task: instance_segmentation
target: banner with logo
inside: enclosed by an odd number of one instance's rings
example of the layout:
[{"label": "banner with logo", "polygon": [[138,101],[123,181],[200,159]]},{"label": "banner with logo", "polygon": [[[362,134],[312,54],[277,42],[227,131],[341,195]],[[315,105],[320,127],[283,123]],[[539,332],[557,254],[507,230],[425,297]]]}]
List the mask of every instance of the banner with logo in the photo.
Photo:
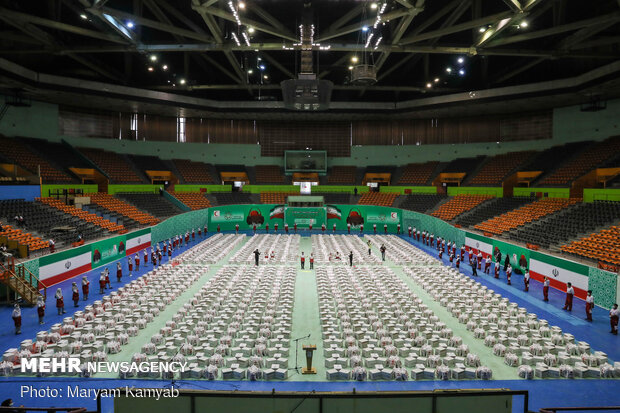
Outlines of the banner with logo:
[{"label": "banner with logo", "polygon": [[342,220],[341,219],[342,213],[340,209],[335,205],[326,205],[326,210],[327,220],[334,219]]},{"label": "banner with logo", "polygon": [[285,206],[283,205],[276,205],[275,207],[270,210],[270,215],[269,213],[270,220],[277,219],[284,219]]},{"label": "banner with logo", "polygon": [[245,216],[245,211],[238,207],[234,209],[232,208],[221,209],[219,208],[212,208],[210,211],[210,222],[216,223],[223,223],[227,222],[236,223],[243,223]]},{"label": "banner with logo", "polygon": [[127,235],[126,245],[125,243],[126,250],[125,255],[131,255],[151,245],[151,233],[149,228],[143,230],[137,231]]},{"label": "banner with logo", "polygon": [[92,253],[90,244],[80,247],[60,252],[52,255],[44,256],[39,259],[39,279],[48,287],[83,273],[91,270],[91,255]]},{"label": "banner with logo", "polygon": [[126,239],[124,235],[108,239],[90,244],[91,246],[92,259],[91,264],[93,269],[107,264],[126,256],[125,247]]},{"label": "banner with logo", "polygon": [[396,223],[400,223],[400,214],[396,211],[390,210],[385,211],[371,211],[366,214],[366,220],[368,224],[377,224]]},{"label": "banner with logo", "polygon": [[551,287],[561,290],[565,290],[567,282],[571,282],[574,288],[576,296],[583,299],[586,297],[589,283],[588,276],[589,270],[587,266],[555,257],[540,253],[532,252],[530,262],[530,274],[532,278],[538,281],[542,281],[545,276],[549,279]]}]

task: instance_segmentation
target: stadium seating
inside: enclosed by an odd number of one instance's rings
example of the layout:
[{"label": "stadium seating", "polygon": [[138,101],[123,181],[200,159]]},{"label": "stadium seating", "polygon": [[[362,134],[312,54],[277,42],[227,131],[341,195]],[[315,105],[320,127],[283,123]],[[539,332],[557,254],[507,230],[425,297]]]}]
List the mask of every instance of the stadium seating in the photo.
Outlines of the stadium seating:
[{"label": "stadium seating", "polygon": [[492,199],[477,208],[469,214],[464,214],[456,218],[453,222],[455,224],[464,227],[470,227],[474,225],[485,221],[495,216],[497,216],[522,206],[527,203],[534,201],[534,198],[526,197],[505,198],[501,197]]},{"label": "stadium seating", "polygon": [[259,165],[255,167],[256,177],[256,183],[261,184],[280,184],[284,183],[284,176],[281,171],[281,167],[274,165]]},{"label": "stadium seating", "polygon": [[138,169],[144,172],[148,170],[160,171],[164,171],[169,170],[169,167],[164,164],[162,160],[158,157],[154,156],[138,155],[128,155],[129,158],[134,164]]},{"label": "stadium seating", "polygon": [[404,201],[400,204],[400,208],[418,212],[425,213],[435,208],[437,204],[447,197],[445,194],[416,194],[414,195],[407,195]]},{"label": "stadium seating", "polygon": [[368,193],[363,193],[358,202],[359,205],[367,205],[388,206],[392,206],[399,194],[397,193],[366,192]]},{"label": "stadium seating", "polygon": [[354,185],[356,177],[356,166],[333,166],[329,172],[328,179],[328,184],[343,184]]},{"label": "stadium seating", "polygon": [[452,161],[444,168],[442,172],[451,173],[456,173],[463,172],[467,175],[482,163],[484,159],[484,156],[481,156],[473,158],[458,158]]},{"label": "stadium seating", "polygon": [[620,226],[617,225],[572,242],[570,244],[561,246],[561,250],[566,253],[577,256],[594,260],[598,260],[616,265],[620,265]]},{"label": "stadium seating", "polygon": [[144,183],[144,181],[135,173],[130,164],[129,164],[119,155],[115,153],[92,148],[81,148],[78,150],[95,164],[115,183]]},{"label": "stadium seating", "polygon": [[73,178],[64,172],[58,169],[41,157],[37,155],[29,148],[18,139],[14,139],[0,136],[0,154],[9,160],[21,166],[33,174],[37,174],[39,167],[42,180],[46,183],[71,183],[76,181]]},{"label": "stadium seating", "polygon": [[15,241],[23,245],[27,245],[29,249],[29,252],[34,252],[48,247],[48,241],[42,239],[24,231],[18,228],[14,228],[10,225],[2,224],[2,231],[0,231],[0,237],[7,237],[8,240]]},{"label": "stadium seating", "polygon": [[251,194],[239,192],[215,192],[210,195],[213,195],[217,201],[218,205],[245,204],[251,204],[252,202],[250,195]]},{"label": "stadium seating", "polygon": [[324,196],[324,202],[331,204],[347,204],[351,203],[350,198],[352,194],[344,192],[335,192],[331,193],[329,192],[325,193],[319,192],[313,192],[312,195],[320,196]]},{"label": "stadium seating", "polygon": [[597,144],[593,144],[583,151],[577,157],[563,165],[551,174],[546,177],[539,182],[540,186],[566,185],[575,179],[605,162],[608,159],[620,153],[620,137],[613,137]]},{"label": "stadium seating", "polygon": [[463,213],[468,211],[486,201],[493,198],[491,196],[483,195],[469,195],[461,194],[453,197],[445,203],[439,206],[439,208],[431,214],[431,215],[446,221],[450,221]]},{"label": "stadium seating", "polygon": [[524,151],[522,152],[513,152],[495,156],[485,163],[479,171],[468,184],[471,186],[500,186],[503,180],[509,173],[532,157],[534,153],[533,151]]},{"label": "stadium seating", "polygon": [[591,142],[577,142],[559,146],[555,146],[541,152],[538,152],[536,156],[529,162],[520,167],[518,171],[541,171],[544,173],[548,173],[554,170],[562,164],[567,159],[571,157],[576,153],[591,144]]},{"label": "stadium seating", "polygon": [[124,226],[117,224],[96,215],[66,204],[59,200],[54,198],[39,198],[40,202],[47,205],[57,208],[59,210],[72,215],[112,232],[124,233],[127,232]]},{"label": "stadium seating", "polygon": [[5,222],[11,222],[17,214],[25,218],[25,222],[24,229],[29,232],[37,234],[44,238],[46,243],[52,237],[55,241],[57,250],[58,249],[75,241],[79,233],[85,241],[103,237],[106,231],[100,227],[76,218],[57,209],[38,202],[25,201],[21,199],[14,199],[0,201],[0,217],[5,217]]},{"label": "stadium seating", "polygon": [[299,192],[286,192],[264,191],[266,192],[261,192],[260,197],[260,202],[264,204],[282,204],[286,203],[287,197],[291,195],[299,195]]},{"label": "stadium seating", "polygon": [[209,200],[202,193],[180,192],[171,192],[171,195],[193,210],[197,210],[211,207]]},{"label": "stadium seating", "polygon": [[92,166],[85,158],[76,155],[73,149],[62,143],[52,142],[41,139],[25,138],[19,138],[31,147],[36,149],[36,151],[52,163],[64,168],[64,172],[70,175],[69,168],[73,167],[78,168],[92,168]]},{"label": "stadium seating", "polygon": [[411,164],[407,165],[402,174],[397,184],[416,185],[427,185],[439,163],[440,162],[434,161],[424,163],[420,164]]},{"label": "stadium seating", "polygon": [[134,206],[119,199],[111,195],[103,193],[93,193],[84,195],[90,197],[91,202],[107,209],[118,213],[143,225],[153,225],[159,222],[159,220],[153,216],[140,210]]},{"label": "stadium seating", "polygon": [[152,193],[116,193],[117,197],[132,204],[141,210],[145,211],[158,218],[166,218],[183,212],[171,202],[161,195]]},{"label": "stadium seating", "polygon": [[544,248],[548,248],[552,245],[557,245],[565,242],[581,234],[588,233],[602,226],[606,227],[616,222],[620,221],[620,202],[602,201],[596,201],[592,203],[582,203],[574,205],[560,212],[549,217],[545,220],[533,222],[515,231],[511,231],[509,238],[513,240],[534,244]]},{"label": "stadium seating", "polygon": [[580,199],[574,198],[544,198],[524,206],[520,208],[490,219],[475,226],[476,229],[494,234],[500,234],[561,210],[580,201]]},{"label": "stadium seating", "polygon": [[181,175],[184,182],[188,184],[200,184],[213,183],[215,182],[209,171],[209,165],[201,162],[196,162],[188,160],[177,160],[179,159],[173,161],[176,168]]}]

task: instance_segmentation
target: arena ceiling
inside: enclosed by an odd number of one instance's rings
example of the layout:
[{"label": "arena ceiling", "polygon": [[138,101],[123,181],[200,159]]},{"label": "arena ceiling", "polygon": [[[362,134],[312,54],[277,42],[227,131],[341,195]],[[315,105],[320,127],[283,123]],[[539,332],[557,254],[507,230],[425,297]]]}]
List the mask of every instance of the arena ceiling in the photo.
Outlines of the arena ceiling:
[{"label": "arena ceiling", "polygon": [[[334,82],[332,98],[335,108],[384,108],[418,100],[491,92],[527,84],[549,84],[560,79],[575,79],[613,66],[620,58],[620,0],[382,0],[374,1],[316,0],[311,3],[297,0],[67,0],[30,1],[0,0],[0,58],[36,73],[163,93],[183,99],[236,102],[250,112],[268,102],[263,108],[281,109],[276,103],[282,100],[280,82],[298,76],[300,63],[300,27],[304,6],[312,12],[314,67],[319,78]],[[532,107],[576,103],[596,93],[608,98],[618,96],[618,67],[575,89],[561,88],[530,100],[521,95],[522,105],[529,100]],[[66,87],[44,87],[4,69],[0,74],[0,86],[6,91],[24,89],[34,98],[65,103],[85,94]],[[370,86],[351,83],[352,58],[376,66],[377,84]],[[108,96],[101,89],[83,102],[94,107],[110,105],[115,99],[128,105],[160,105],[135,97],[130,99]],[[192,105],[162,105],[160,109],[182,106],[191,111]]]}]

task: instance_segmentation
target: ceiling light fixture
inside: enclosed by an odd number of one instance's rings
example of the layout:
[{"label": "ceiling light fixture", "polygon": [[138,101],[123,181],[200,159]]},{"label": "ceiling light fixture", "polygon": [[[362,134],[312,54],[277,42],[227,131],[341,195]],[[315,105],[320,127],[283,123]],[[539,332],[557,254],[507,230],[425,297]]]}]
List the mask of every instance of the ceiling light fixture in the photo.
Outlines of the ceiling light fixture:
[{"label": "ceiling light fixture", "polygon": [[451,67],[447,67],[446,70],[447,73],[451,73],[452,71]]},{"label": "ceiling light fixture", "polygon": [[180,84],[184,85],[186,82],[186,80],[184,79],[180,79]]},{"label": "ceiling light fixture", "polygon": [[131,21],[127,21],[126,24],[127,27],[131,29],[132,28],[134,27],[134,23]]},{"label": "ceiling light fixture", "polygon": [[156,62],[157,61],[157,57],[156,55],[152,55],[149,57],[152,62]]},{"label": "ceiling light fixture", "polygon": [[165,72],[168,68],[168,66],[164,64],[162,67],[162,68]]},{"label": "ceiling light fixture", "polygon": [[241,1],[241,2],[238,3],[239,10],[240,9],[245,9],[246,5],[245,3]]},{"label": "ceiling light fixture", "polygon": [[523,28],[524,28],[528,27],[528,23],[527,21],[523,21],[520,23],[520,27]]},{"label": "ceiling light fixture", "polygon": [[80,13],[80,17],[83,19],[88,19],[88,16],[86,14],[82,13],[81,15]]},{"label": "ceiling light fixture", "polygon": [[151,66],[149,66],[148,69],[149,72],[153,72],[154,70],[155,69]]},{"label": "ceiling light fixture", "polygon": [[353,63],[357,63],[359,60],[357,56],[353,56],[351,59],[351,60]]},{"label": "ceiling light fixture", "polygon": [[432,86],[432,85],[430,82],[426,84],[426,86],[427,88],[431,88]]},{"label": "ceiling light fixture", "polygon": [[459,57],[457,60],[458,63],[461,64],[464,62],[464,58],[463,57]]},{"label": "ceiling light fixture", "polygon": [[479,30],[480,33],[484,33],[486,31],[486,27],[480,27]]}]

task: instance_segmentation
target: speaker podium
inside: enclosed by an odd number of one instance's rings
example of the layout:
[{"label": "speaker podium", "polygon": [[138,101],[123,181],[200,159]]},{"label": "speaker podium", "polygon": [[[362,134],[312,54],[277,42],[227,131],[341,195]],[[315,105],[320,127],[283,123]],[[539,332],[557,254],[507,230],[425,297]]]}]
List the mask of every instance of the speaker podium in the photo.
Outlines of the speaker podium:
[{"label": "speaker podium", "polygon": [[305,351],[306,355],[306,360],[307,366],[302,368],[302,374],[317,374],[317,372],[316,368],[312,367],[312,363],[313,355],[314,351],[317,349],[316,345],[303,345],[302,348]]}]

